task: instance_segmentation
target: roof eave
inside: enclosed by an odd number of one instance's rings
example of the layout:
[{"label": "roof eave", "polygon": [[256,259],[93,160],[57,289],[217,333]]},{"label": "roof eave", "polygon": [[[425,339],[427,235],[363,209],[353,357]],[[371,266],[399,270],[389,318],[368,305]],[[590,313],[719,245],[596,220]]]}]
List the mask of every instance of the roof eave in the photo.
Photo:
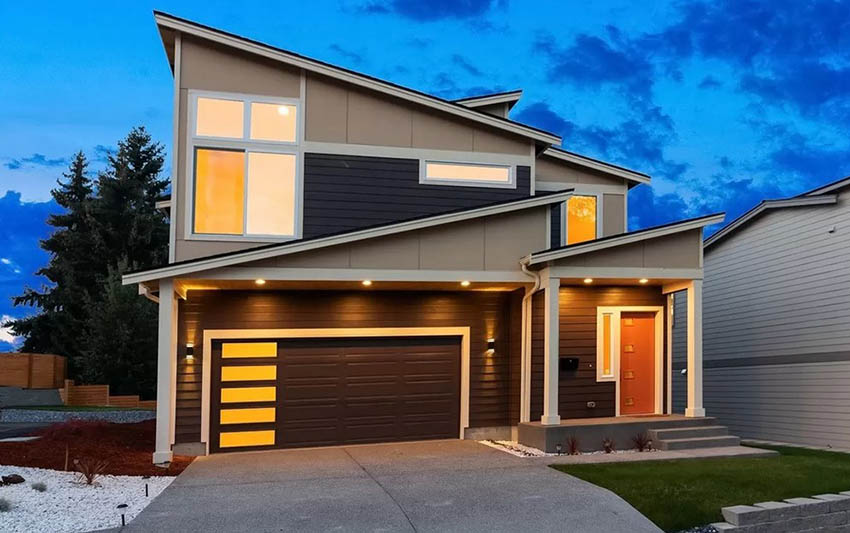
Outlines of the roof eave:
[{"label": "roof eave", "polygon": [[648,175],[608,163],[553,147],[548,147],[543,153],[544,155],[612,175],[628,180],[636,184],[647,184],[651,183],[651,177]]},{"label": "roof eave", "polygon": [[154,11],[154,17],[162,36],[162,27],[191,35],[227,46],[282,62],[316,73],[422,105],[477,122],[540,142],[555,144],[563,142],[560,136],[505,119],[468,107],[365,75],[280,49],[223,31],[186,20],[158,11]]},{"label": "roof eave", "polygon": [[706,216],[675,223],[622,234],[603,240],[598,240],[553,250],[547,250],[531,254],[527,264],[531,266],[569,257],[600,251],[606,249],[682,232],[698,229],[724,221],[725,213],[718,213]]}]

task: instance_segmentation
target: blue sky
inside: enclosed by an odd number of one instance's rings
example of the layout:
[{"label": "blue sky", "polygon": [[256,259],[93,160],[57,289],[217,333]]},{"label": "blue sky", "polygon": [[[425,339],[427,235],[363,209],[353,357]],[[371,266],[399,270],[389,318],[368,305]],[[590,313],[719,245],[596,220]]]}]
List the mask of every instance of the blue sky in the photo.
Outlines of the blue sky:
[{"label": "blue sky", "polygon": [[[171,76],[150,12],[158,9],[447,98],[522,87],[524,95],[511,117],[563,135],[565,148],[652,174],[654,184],[633,189],[629,209],[631,230],[719,210],[733,218],[762,199],[789,195],[850,175],[850,1],[771,1],[591,2],[496,0],[358,0],[295,2],[204,2],[0,2],[0,51],[0,229],[0,316],[19,316],[28,310],[12,308],[9,298],[26,286],[42,283],[32,273],[47,260],[36,243],[47,234],[46,215],[55,209],[48,194],[75,151],[84,150],[98,168],[108,150],[135,125],[145,125],[157,140],[171,147]],[[0,330],[0,349],[12,339]]]}]

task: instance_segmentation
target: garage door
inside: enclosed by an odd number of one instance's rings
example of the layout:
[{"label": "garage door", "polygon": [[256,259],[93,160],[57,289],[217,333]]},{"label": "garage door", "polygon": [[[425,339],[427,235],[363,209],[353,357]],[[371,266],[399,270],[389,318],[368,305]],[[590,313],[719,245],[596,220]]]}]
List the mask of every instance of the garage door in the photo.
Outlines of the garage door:
[{"label": "garage door", "polygon": [[460,339],[456,337],[390,337],[379,338],[278,339],[213,342],[211,374],[210,448],[212,452],[383,442],[458,437],[460,410]]}]

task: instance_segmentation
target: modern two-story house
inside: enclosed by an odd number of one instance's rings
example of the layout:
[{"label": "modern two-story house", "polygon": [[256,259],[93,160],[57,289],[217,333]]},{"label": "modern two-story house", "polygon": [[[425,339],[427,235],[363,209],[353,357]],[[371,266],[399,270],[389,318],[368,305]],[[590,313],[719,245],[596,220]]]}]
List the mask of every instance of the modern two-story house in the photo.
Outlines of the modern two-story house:
[{"label": "modern two-story house", "polygon": [[[170,211],[170,263],[123,277],[159,305],[156,463],[168,462],[174,453],[205,453],[440,438],[511,439],[551,450],[585,420],[614,432],[612,423],[633,429],[711,425],[702,406],[701,297],[703,270],[702,228],[723,218],[715,215],[628,233],[627,197],[632,187],[650,182],[650,176],[560,149],[561,137],[511,120],[508,115],[521,96],[520,91],[449,101],[173,16],[154,13],[174,79],[174,136],[172,194],[162,206]],[[670,294],[688,291],[687,406],[684,416],[671,417]]]}]

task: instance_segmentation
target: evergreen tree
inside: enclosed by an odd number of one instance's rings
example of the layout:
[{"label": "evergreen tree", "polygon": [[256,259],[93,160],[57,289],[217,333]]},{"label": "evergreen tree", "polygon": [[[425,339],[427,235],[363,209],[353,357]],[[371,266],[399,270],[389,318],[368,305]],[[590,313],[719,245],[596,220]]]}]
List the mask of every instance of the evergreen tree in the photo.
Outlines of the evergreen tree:
[{"label": "evergreen tree", "polygon": [[99,291],[99,271],[103,268],[92,253],[94,243],[90,211],[92,198],[92,184],[87,175],[88,162],[83,152],[78,152],[72,161],[68,171],[62,174],[66,181],[57,180],[58,187],[50,191],[56,202],[64,209],[63,213],[49,215],[47,223],[57,229],[49,237],[41,242],[41,247],[50,253],[50,261],[36,273],[47,278],[50,283],[39,290],[26,288],[23,294],[13,299],[14,304],[33,306],[41,310],[40,314],[10,322],[13,333],[24,337],[23,351],[55,353],[73,358],[81,354],[81,335],[87,316],[85,301],[91,295]]}]

